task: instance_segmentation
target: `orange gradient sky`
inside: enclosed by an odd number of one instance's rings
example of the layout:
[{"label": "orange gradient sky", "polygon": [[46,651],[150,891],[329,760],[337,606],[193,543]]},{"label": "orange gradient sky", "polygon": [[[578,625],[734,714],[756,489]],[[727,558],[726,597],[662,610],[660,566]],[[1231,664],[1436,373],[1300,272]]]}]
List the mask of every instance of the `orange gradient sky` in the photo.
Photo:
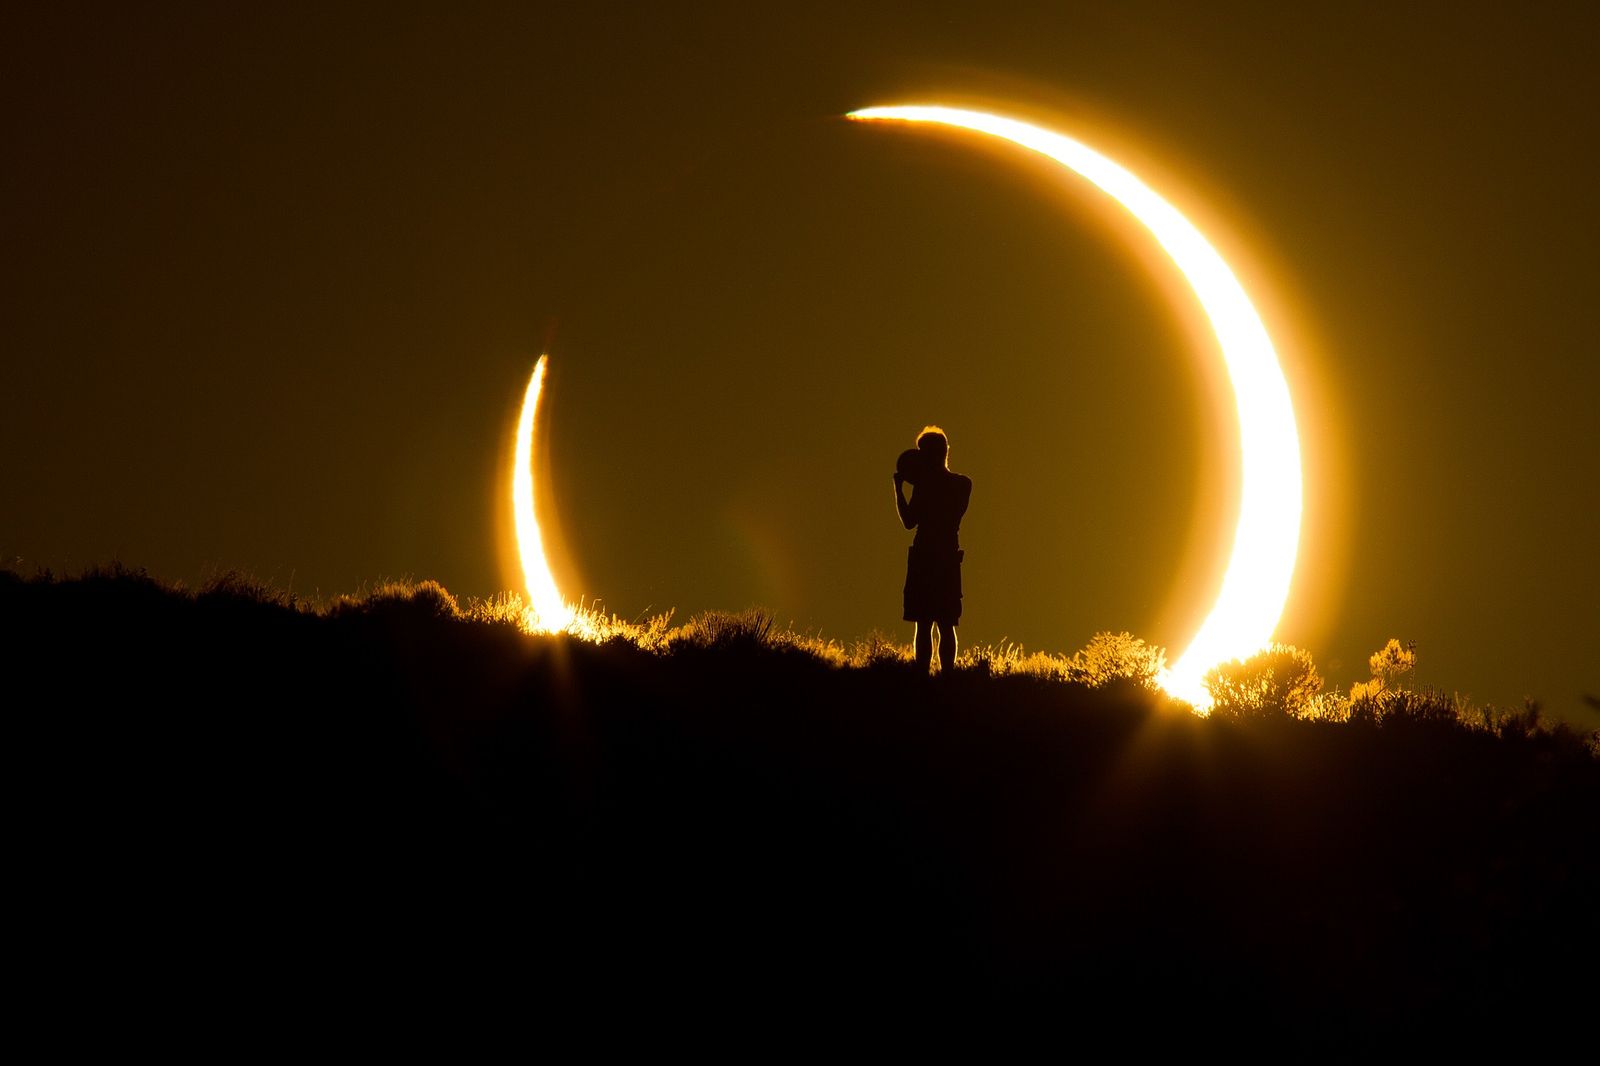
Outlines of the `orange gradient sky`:
[{"label": "orange gradient sky", "polygon": [[962,639],[1071,652],[1099,630],[1129,630],[1171,648],[1192,634],[1215,596],[1239,504],[1236,455],[1202,351],[1207,329],[1175,294],[1171,265],[1092,195],[1062,195],[1057,166],[841,121],[853,107],[919,99],[995,108],[1075,135],[1138,174],[1196,224],[1235,271],[1277,346],[1300,424],[1307,494],[1299,563],[1279,638],[1310,648],[1330,682],[1348,686],[1389,636],[1418,642],[1417,681],[1507,703],[1531,694],[1583,722],[1600,683],[1600,529],[1595,300],[1592,103],[1600,94],[1586,11],[1358,11],[1341,4],[1133,4],[1055,11],[841,5],[778,13],[712,3],[614,17],[493,4],[466,14],[219,12],[29,10],[8,27],[0,296],[9,413],[0,423],[0,549],[10,566],[69,569],[115,558],[185,581],[237,567],[306,595],[343,593],[384,577],[434,577],[458,594],[487,596],[517,583],[504,551],[506,439],[534,358],[550,352],[550,485],[563,527],[549,531],[562,587],[623,615],[767,604],[779,621],[846,639],[879,628],[897,634],[905,539],[889,498],[893,458],[928,421],[951,432],[951,465],[973,478]]}]

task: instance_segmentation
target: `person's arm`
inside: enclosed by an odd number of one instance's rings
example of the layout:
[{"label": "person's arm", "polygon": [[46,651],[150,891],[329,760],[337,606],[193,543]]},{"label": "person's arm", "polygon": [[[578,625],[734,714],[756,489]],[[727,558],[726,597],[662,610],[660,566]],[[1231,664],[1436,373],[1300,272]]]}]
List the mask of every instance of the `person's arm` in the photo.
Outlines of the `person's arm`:
[{"label": "person's arm", "polygon": [[897,471],[894,476],[895,493],[897,513],[904,528],[911,529],[915,527],[916,521],[912,513],[910,503],[905,499],[903,491],[903,477]]}]

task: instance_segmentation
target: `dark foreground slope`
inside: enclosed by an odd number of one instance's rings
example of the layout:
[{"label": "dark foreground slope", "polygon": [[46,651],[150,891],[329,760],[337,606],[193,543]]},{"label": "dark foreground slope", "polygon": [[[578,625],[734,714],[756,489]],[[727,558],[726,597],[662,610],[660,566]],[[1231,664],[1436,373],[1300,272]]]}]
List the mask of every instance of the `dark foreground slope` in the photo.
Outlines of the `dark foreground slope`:
[{"label": "dark foreground slope", "polygon": [[1086,689],[1024,677],[918,680],[896,664],[840,671],[807,654],[733,642],[654,655],[620,641],[600,646],[463,621],[436,597],[382,599],[317,615],[225,590],[197,599],[124,574],[57,583],[0,578],[0,613],[18,828],[15,871],[36,984],[96,1014],[291,1026],[384,1003],[387,1027],[462,1000],[519,1017],[532,1033],[587,1026],[597,1039],[661,1032],[753,1030],[776,1042],[857,1020],[912,1036],[1040,1024],[1061,1034],[1113,1030],[1143,1046],[1273,1029],[1294,1034],[1285,1052],[1335,1046],[1401,1029],[1418,1037],[1581,1033],[1594,1004],[1600,879],[1600,765],[1571,737],[1490,735],[1449,724],[1198,721],[1138,689]]}]

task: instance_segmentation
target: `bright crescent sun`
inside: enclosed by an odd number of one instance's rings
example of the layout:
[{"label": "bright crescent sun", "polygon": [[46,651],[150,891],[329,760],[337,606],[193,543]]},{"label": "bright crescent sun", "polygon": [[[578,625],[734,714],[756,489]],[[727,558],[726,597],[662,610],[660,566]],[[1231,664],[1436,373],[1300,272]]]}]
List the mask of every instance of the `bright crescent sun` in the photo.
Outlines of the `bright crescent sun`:
[{"label": "bright crescent sun", "polygon": [[1296,559],[1302,506],[1302,477],[1298,435],[1288,387],[1273,344],[1255,308],[1226,262],[1192,223],[1127,169],[1069,137],[1012,119],[980,112],[933,106],[871,107],[849,113],[852,119],[932,123],[985,133],[1035,151],[1074,171],[1114,198],[1150,231],[1187,280],[1212,325],[1236,399],[1241,449],[1241,504],[1231,555],[1217,600],[1192,641],[1162,680],[1167,691],[1202,708],[1211,702],[1200,681],[1206,670],[1219,663],[1249,656],[1268,645],[1285,606]]},{"label": "bright crescent sun", "polygon": [[535,511],[535,487],[533,469],[533,452],[548,356],[542,355],[537,361],[525,393],[517,428],[512,479],[515,532],[529,606],[525,622],[534,631],[552,632],[566,629],[573,623],[574,613],[561,596],[546,559],[543,536]]}]

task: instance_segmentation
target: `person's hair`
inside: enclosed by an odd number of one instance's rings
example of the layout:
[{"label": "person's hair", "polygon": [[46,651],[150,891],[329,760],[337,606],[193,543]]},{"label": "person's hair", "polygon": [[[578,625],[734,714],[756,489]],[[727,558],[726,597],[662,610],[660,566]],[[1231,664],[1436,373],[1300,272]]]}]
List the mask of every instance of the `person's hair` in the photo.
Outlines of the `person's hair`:
[{"label": "person's hair", "polygon": [[928,425],[919,433],[916,439],[916,446],[921,451],[932,454],[941,465],[948,466],[948,453],[949,445],[948,438],[944,431],[936,425]]}]

